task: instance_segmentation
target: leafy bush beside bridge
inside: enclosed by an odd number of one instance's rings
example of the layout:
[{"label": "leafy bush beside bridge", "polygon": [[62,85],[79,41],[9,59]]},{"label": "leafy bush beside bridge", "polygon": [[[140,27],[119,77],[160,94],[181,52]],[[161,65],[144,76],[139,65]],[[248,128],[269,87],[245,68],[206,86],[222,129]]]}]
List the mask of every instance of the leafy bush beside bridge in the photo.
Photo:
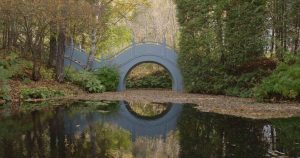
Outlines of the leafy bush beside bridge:
[{"label": "leafy bush beside bridge", "polygon": [[65,72],[66,74],[65,79],[68,81],[81,87],[85,90],[90,93],[101,93],[107,91],[115,91],[117,88],[119,81],[119,75],[116,69],[107,67],[104,67],[92,72],[84,70],[78,72],[72,69],[66,69]]}]

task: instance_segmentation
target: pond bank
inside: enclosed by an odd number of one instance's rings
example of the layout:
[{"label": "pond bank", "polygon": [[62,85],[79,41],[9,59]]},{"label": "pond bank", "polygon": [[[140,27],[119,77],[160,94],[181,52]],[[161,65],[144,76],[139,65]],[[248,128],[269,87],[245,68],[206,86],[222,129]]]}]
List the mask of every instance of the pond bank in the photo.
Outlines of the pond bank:
[{"label": "pond bank", "polygon": [[270,103],[258,103],[253,99],[248,99],[232,97],[224,96],[205,95],[197,94],[181,93],[169,91],[157,90],[130,90],[123,92],[113,92],[98,94],[85,94],[67,98],[73,100],[125,100],[131,102],[142,102],[146,103],[153,102],[161,102],[184,103],[190,103],[198,105],[196,108],[203,112],[210,112],[241,117],[256,119],[284,118],[293,117],[300,117],[300,103],[294,102]]}]

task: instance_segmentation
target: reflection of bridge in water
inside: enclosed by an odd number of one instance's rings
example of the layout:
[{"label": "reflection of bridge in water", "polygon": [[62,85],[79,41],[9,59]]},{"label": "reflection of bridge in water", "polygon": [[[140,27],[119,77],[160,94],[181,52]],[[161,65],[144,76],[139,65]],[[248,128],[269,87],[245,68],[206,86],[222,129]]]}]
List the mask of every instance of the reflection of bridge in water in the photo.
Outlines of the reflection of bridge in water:
[{"label": "reflection of bridge in water", "polygon": [[110,114],[103,114],[98,112],[94,112],[90,113],[89,120],[87,120],[87,117],[82,117],[82,115],[78,114],[70,119],[69,117],[65,118],[65,129],[68,134],[73,134],[79,132],[81,132],[86,129],[89,124],[94,123],[110,123],[118,126],[124,129],[129,131],[132,135],[132,139],[134,140],[139,137],[161,137],[166,138],[167,134],[171,131],[176,129],[177,120],[182,110],[182,106],[179,104],[173,104],[166,108],[167,112],[163,112],[163,115],[159,115],[159,117],[153,117],[153,119],[149,118],[145,119],[141,117],[138,117],[132,113],[130,109],[128,109],[128,105],[125,101],[121,101],[118,111],[114,113]]}]

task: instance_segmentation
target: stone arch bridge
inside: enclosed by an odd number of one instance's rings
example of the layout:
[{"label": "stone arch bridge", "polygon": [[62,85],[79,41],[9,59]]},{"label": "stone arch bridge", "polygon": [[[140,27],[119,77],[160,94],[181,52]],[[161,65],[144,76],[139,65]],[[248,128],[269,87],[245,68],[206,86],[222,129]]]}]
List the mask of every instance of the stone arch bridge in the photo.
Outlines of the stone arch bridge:
[{"label": "stone arch bridge", "polygon": [[[92,69],[100,68],[106,66],[112,66],[116,67],[119,71],[120,76],[120,80],[118,88],[118,91],[124,91],[126,88],[126,78],[129,73],[133,69],[137,66],[143,63],[155,63],[160,65],[164,67],[169,73],[172,79],[172,87],[173,91],[183,91],[183,85],[182,76],[178,66],[177,61],[178,57],[175,51],[170,48],[165,43],[137,43],[133,42],[133,44],[120,52],[116,56],[108,57],[110,58],[94,59]],[[78,70],[80,70],[84,68],[88,60],[88,55],[82,50],[72,47],[67,47],[65,55],[65,67],[71,66]]]}]

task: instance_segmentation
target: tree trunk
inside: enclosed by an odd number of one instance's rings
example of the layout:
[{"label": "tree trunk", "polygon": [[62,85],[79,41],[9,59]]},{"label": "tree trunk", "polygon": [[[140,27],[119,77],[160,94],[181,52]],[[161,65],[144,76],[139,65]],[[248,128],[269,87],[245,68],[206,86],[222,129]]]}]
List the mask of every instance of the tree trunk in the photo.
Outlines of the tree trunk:
[{"label": "tree trunk", "polygon": [[300,19],[298,20],[297,18],[295,21],[295,29],[296,33],[294,41],[294,46],[293,51],[295,55],[297,54],[299,45],[300,31]]},{"label": "tree trunk", "polygon": [[8,31],[7,24],[5,24],[5,27],[3,33],[3,44],[2,48],[5,49],[7,48],[7,43],[8,35]]},{"label": "tree trunk", "polygon": [[271,42],[271,46],[270,51],[273,56],[274,51],[275,37],[275,30],[273,25],[272,31]]},{"label": "tree trunk", "polygon": [[43,134],[42,127],[41,123],[40,116],[39,112],[33,112],[32,114],[33,130],[33,135],[36,141],[37,149],[36,147],[37,151],[37,156],[40,158],[45,158],[46,156],[44,150],[43,152],[44,148],[43,146],[44,146],[42,135]]},{"label": "tree trunk", "polygon": [[287,12],[287,4],[286,0],[284,0],[283,3],[283,47],[285,52],[288,50],[287,43],[288,38],[287,35],[288,37],[287,33],[288,29],[287,31],[288,27],[287,29],[287,21],[288,17]]},{"label": "tree trunk", "polygon": [[33,55],[33,64],[32,79],[35,81],[39,81],[40,79],[40,70],[38,65],[39,65],[37,57],[39,55],[35,54],[37,53],[33,51],[32,53]]},{"label": "tree trunk", "polygon": [[16,22],[14,20],[11,25],[12,25],[11,28],[11,46],[14,48],[18,47],[17,46],[17,40],[18,36],[17,38],[18,35],[16,26]]},{"label": "tree trunk", "polygon": [[42,41],[44,40],[40,39],[39,40],[37,48],[32,48],[33,60],[33,70],[32,77],[34,81],[39,81],[41,78],[40,71],[41,63],[41,59],[42,45]]},{"label": "tree trunk", "polygon": [[96,29],[93,29],[92,35],[91,39],[92,37],[92,45],[89,55],[86,67],[87,70],[91,70],[93,66],[93,62],[95,58],[96,48],[97,40]]},{"label": "tree trunk", "polygon": [[298,52],[299,43],[300,33],[300,28],[296,29],[299,30],[297,32],[297,36],[295,40],[294,47],[294,54],[296,55]]},{"label": "tree trunk", "polygon": [[217,29],[216,27],[217,31],[216,29],[217,33],[217,39],[219,46],[220,46],[219,51],[221,55],[220,60],[222,64],[225,64],[225,58],[224,49],[223,45],[224,47],[223,40],[223,27],[222,18],[222,14],[218,14],[217,17],[216,21],[217,23]]},{"label": "tree trunk", "polygon": [[59,158],[63,158],[67,156],[66,154],[67,148],[66,150],[65,137],[65,133],[64,122],[61,120],[64,120],[64,111],[61,107],[57,112],[56,116],[57,124],[57,141],[58,151],[58,155],[57,157]]},{"label": "tree trunk", "polygon": [[58,134],[57,129],[58,131],[58,127],[57,125],[60,120],[57,120],[57,113],[56,113],[53,118],[49,121],[49,128],[50,150],[50,158],[56,158],[57,156],[57,140]]},{"label": "tree trunk", "polygon": [[64,80],[64,60],[65,46],[65,42],[66,36],[65,34],[66,30],[65,25],[63,22],[61,25],[60,23],[58,38],[58,49],[56,59],[56,80],[59,82],[63,82]]},{"label": "tree trunk", "polygon": [[7,50],[11,50],[12,40],[12,36],[11,25],[8,26],[8,30],[7,43]]},{"label": "tree trunk", "polygon": [[2,43],[2,49],[5,49],[6,45],[6,33],[7,35],[6,29],[3,30]]},{"label": "tree trunk", "polygon": [[30,136],[32,135],[31,131],[27,131],[26,133],[25,142],[25,146],[27,154],[27,156],[28,158],[32,157],[32,155],[33,151],[32,151],[34,147],[34,143],[32,139],[34,139]]},{"label": "tree trunk", "polygon": [[52,24],[51,23],[50,30],[50,41],[49,46],[50,44],[50,49],[48,63],[48,67],[52,67],[55,66],[55,61],[57,54],[57,30],[56,25]]},{"label": "tree trunk", "polygon": [[80,45],[81,47],[80,48],[84,50],[85,50],[86,42],[86,38],[84,34],[81,35],[81,40]]}]

